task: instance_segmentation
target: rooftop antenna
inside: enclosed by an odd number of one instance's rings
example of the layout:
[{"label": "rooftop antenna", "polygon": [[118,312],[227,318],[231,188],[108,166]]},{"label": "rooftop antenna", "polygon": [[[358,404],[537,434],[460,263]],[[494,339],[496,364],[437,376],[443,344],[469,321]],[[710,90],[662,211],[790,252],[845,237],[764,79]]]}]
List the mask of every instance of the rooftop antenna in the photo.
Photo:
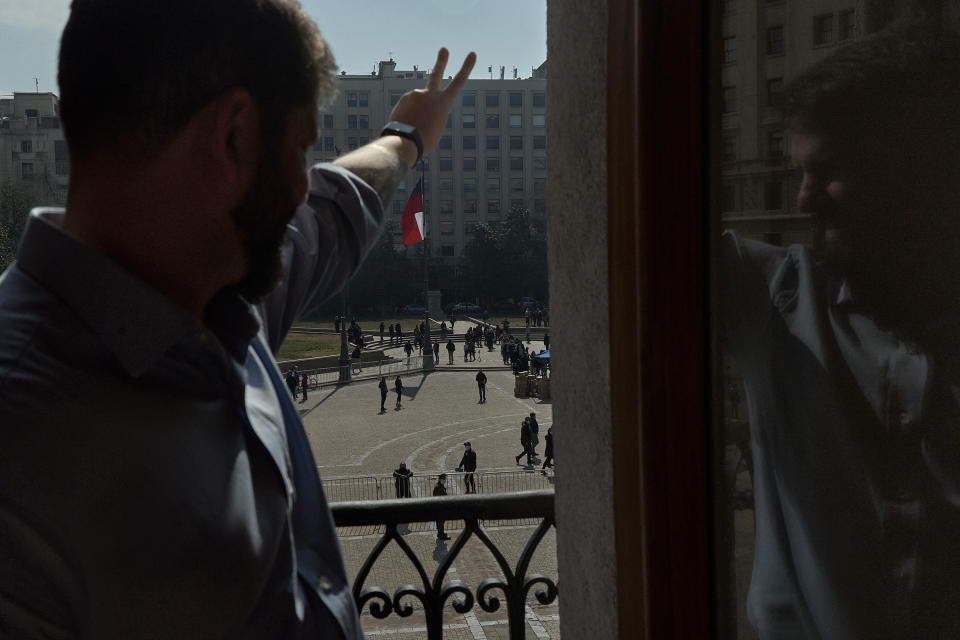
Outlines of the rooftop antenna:
[{"label": "rooftop antenna", "polygon": [[38,78],[36,77],[34,77],[35,85],[35,92],[38,93],[39,93],[39,89]]},{"label": "rooftop antenna", "polygon": [[513,70],[513,78],[516,79],[517,79],[518,73],[518,69],[514,65]]},{"label": "rooftop antenna", "polygon": [[389,53],[389,60],[392,61],[393,61],[393,53],[391,50]]}]

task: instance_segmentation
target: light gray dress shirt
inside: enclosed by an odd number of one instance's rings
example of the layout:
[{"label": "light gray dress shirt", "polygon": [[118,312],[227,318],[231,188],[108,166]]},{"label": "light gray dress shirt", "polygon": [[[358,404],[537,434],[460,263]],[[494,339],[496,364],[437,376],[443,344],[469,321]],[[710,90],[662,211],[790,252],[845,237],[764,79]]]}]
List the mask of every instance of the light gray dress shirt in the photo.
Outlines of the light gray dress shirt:
[{"label": "light gray dress shirt", "polygon": [[282,284],[258,309],[226,291],[212,300],[203,325],[125,269],[60,231],[59,210],[37,210],[31,215],[16,262],[0,277],[0,638],[363,638],[336,536],[298,416],[272,357],[293,321],[315,295],[324,298],[338,290],[359,264],[380,233],[383,211],[376,192],[351,173],[332,165],[318,165],[310,171],[310,196],[290,223],[282,254],[285,276]]},{"label": "light gray dress shirt", "polygon": [[814,261],[811,250],[796,246],[781,248],[742,239],[728,232],[723,239],[724,288],[723,297],[726,343],[746,384],[752,431],[756,533],[755,559],[748,601],[748,615],[763,640],[789,638],[960,638],[960,362],[958,344],[931,352],[877,322],[859,306],[847,286],[828,277]]}]

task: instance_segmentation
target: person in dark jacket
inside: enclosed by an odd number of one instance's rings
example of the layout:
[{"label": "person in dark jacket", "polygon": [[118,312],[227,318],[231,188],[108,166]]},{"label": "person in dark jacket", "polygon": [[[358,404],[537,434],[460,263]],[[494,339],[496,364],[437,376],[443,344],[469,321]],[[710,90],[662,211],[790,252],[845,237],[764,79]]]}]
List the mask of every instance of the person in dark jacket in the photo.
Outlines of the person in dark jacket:
[{"label": "person in dark jacket", "polygon": [[410,483],[410,478],[414,475],[412,471],[407,468],[404,462],[401,462],[398,469],[394,470],[393,475],[395,479],[396,498],[411,498]]},{"label": "person in dark jacket", "polygon": [[409,360],[413,351],[413,347],[408,339],[403,346],[403,350],[406,355],[407,359],[407,363],[409,364]]},{"label": "person in dark jacket", "polygon": [[[447,477],[445,473],[441,473],[438,478],[438,481],[433,490],[433,496],[447,496],[446,485],[446,479]],[[436,520],[437,532],[437,540],[449,540],[450,538],[444,531],[444,520]]]},{"label": "person in dark jacket", "polygon": [[453,355],[456,349],[452,338],[447,341],[446,349],[448,352],[448,358],[449,356],[448,364],[454,364],[454,357]]},{"label": "person in dark jacket", "polygon": [[528,465],[532,465],[531,433],[529,421],[529,417],[524,419],[521,428],[521,443],[523,447],[523,451],[515,457],[516,463],[519,465],[520,458],[526,455]]},{"label": "person in dark jacket", "polygon": [[395,380],[394,387],[395,385],[395,391],[397,395],[396,408],[401,408],[401,400],[403,388],[403,384],[400,375],[398,375]]},{"label": "person in dark jacket", "polygon": [[479,402],[484,403],[486,400],[486,393],[485,389],[487,381],[487,377],[481,369],[477,374],[475,379],[478,385],[479,398]]},{"label": "person in dark jacket", "polygon": [[474,473],[477,467],[477,457],[476,452],[472,450],[471,443],[468,441],[464,443],[465,450],[462,458],[458,465],[465,473],[464,477],[465,493],[468,494],[476,493],[476,487]]},{"label": "person in dark jacket", "polygon": [[544,474],[547,467],[554,468],[552,463],[554,455],[554,449],[552,431],[552,425],[545,435],[545,444],[544,461],[542,467]]},{"label": "person in dark jacket", "polygon": [[537,455],[535,450],[540,440],[538,435],[539,431],[539,428],[535,412],[530,412],[529,420],[531,435],[531,452],[533,456]]},{"label": "person in dark jacket", "polygon": [[388,393],[388,386],[384,375],[379,382],[379,387],[381,399],[381,412],[385,412],[385,403]]},{"label": "person in dark jacket", "polygon": [[381,345],[384,341],[385,325],[383,321],[382,320],[379,326],[380,340]]}]

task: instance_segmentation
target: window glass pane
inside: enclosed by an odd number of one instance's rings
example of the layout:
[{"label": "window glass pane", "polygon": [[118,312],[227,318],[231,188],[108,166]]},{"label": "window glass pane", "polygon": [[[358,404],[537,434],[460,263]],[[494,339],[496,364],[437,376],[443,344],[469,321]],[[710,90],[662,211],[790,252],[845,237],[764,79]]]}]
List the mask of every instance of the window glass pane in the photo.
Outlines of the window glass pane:
[{"label": "window glass pane", "polygon": [[540,114],[536,114],[532,116],[532,123],[534,127],[540,128],[545,127],[545,115]]},{"label": "window glass pane", "polygon": [[[716,546],[718,637],[729,640],[776,637],[951,638],[960,627],[960,610],[950,604],[960,598],[960,548],[944,532],[960,522],[960,462],[954,437],[960,409],[960,323],[960,257],[957,252],[960,157],[960,35],[953,26],[956,7],[899,0],[854,2],[736,0],[734,13],[710,26],[712,42],[736,37],[735,63],[719,45],[711,50],[709,142],[710,243],[715,350],[712,400],[719,416],[713,424]],[[534,173],[533,208],[541,197]]]},{"label": "window glass pane", "polygon": [[465,156],[463,159],[463,171],[476,171],[476,157],[469,157]]},{"label": "window glass pane", "polygon": [[541,92],[535,92],[533,95],[533,107],[546,107],[545,93]]},{"label": "window glass pane", "polygon": [[533,136],[534,145],[534,149],[546,149],[546,136]]},{"label": "window glass pane", "polygon": [[499,128],[499,114],[487,114],[485,118],[486,128]]},{"label": "window glass pane", "polygon": [[510,136],[510,150],[523,150],[523,136]]},{"label": "window glass pane", "polygon": [[518,156],[516,157],[510,157],[510,168],[512,171],[517,170],[523,170],[523,156]]},{"label": "window glass pane", "polygon": [[499,149],[499,140],[500,140],[499,136],[487,136],[486,141],[486,149]]},{"label": "window glass pane", "polygon": [[467,107],[471,107],[475,106],[476,102],[476,93],[469,91],[464,91],[461,95],[461,102],[462,106]]},{"label": "window glass pane", "polygon": [[472,129],[476,127],[476,116],[473,114],[463,114],[462,119],[463,119],[462,124],[463,128],[467,128]]},{"label": "window glass pane", "polygon": [[533,158],[533,166],[535,170],[546,170],[547,166],[547,162],[546,157],[542,156]]},{"label": "window glass pane", "polygon": [[486,170],[489,172],[498,172],[500,169],[500,158],[497,156],[487,156],[486,161]]},{"label": "window glass pane", "polygon": [[500,176],[488,176],[486,180],[487,184],[487,193],[498,193],[500,189]]},{"label": "window glass pane", "polygon": [[784,53],[784,32],[782,24],[768,28],[766,33],[767,49],[768,55],[779,55]]},{"label": "window glass pane", "polygon": [[520,92],[510,92],[509,97],[509,107],[522,107],[523,103],[523,94]]},{"label": "window glass pane", "polygon": [[467,150],[471,150],[476,148],[476,136],[470,135],[468,136],[463,136],[463,149]]},{"label": "window glass pane", "polygon": [[509,124],[510,128],[522,128],[522,115],[509,115]]},{"label": "window glass pane", "polygon": [[485,105],[488,107],[495,107],[499,106],[499,94],[495,93],[489,93],[485,95]]},{"label": "window glass pane", "polygon": [[453,158],[448,156],[446,157],[438,157],[438,169],[441,171],[452,171]]},{"label": "window glass pane", "polygon": [[452,137],[448,135],[445,135],[441,137],[439,144],[439,148],[445,150],[452,149]]},{"label": "window glass pane", "polygon": [[732,63],[736,61],[736,37],[725,37],[722,42],[723,50],[722,63]]},{"label": "window glass pane", "polygon": [[334,128],[334,118],[333,114],[323,114],[323,129],[330,129]]}]

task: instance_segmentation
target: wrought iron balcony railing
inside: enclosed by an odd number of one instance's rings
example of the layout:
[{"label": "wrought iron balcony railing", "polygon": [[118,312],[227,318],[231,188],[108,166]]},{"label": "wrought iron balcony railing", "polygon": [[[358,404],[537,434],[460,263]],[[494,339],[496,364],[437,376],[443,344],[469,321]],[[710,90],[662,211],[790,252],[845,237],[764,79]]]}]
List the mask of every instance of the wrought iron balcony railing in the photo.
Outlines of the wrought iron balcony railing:
[{"label": "wrought iron balcony railing", "polygon": [[[506,602],[510,639],[519,640],[525,638],[525,609],[529,592],[536,586],[535,597],[543,605],[551,604],[559,596],[556,580],[540,574],[527,574],[530,562],[539,544],[551,527],[555,527],[554,490],[540,490],[501,495],[471,495],[455,497],[416,498],[401,500],[343,502],[330,505],[336,525],[340,527],[384,526],[384,533],[364,562],[354,581],[353,594],[360,612],[369,604],[370,615],[381,620],[393,614],[406,618],[415,612],[410,599],[418,599],[425,613],[428,639],[439,640],[443,638],[443,612],[446,602],[453,596],[452,607],[457,613],[466,614],[477,603],[482,610],[492,614],[502,606],[498,591]],[[465,526],[431,577],[420,560],[398,531],[399,526],[411,523],[432,522],[438,520],[463,521]],[[382,587],[364,585],[371,570],[391,540],[395,542],[413,564],[419,576],[420,585],[409,584],[401,586],[391,595]],[[458,580],[445,581],[449,569],[471,537],[476,537],[493,555],[503,575],[485,579],[474,588]],[[493,543],[484,530],[484,521],[525,520],[536,517],[541,521],[527,541],[516,565],[512,567],[501,550]]]}]

